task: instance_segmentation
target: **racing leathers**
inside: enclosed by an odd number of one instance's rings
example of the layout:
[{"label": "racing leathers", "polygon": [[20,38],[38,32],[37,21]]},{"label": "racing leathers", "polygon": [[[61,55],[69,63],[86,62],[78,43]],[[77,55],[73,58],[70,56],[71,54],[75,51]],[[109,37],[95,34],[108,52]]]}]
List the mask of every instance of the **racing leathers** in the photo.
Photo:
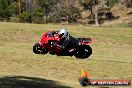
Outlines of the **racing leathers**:
[{"label": "racing leathers", "polygon": [[59,47],[65,49],[71,49],[75,48],[79,46],[78,40],[77,39],[73,37],[68,34],[68,37],[64,39],[61,39],[59,43]]}]

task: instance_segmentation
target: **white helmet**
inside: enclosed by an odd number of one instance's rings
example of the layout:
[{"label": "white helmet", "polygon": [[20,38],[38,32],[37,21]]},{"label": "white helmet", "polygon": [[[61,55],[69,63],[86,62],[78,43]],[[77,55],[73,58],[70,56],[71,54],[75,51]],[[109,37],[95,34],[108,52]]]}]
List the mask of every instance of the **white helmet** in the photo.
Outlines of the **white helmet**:
[{"label": "white helmet", "polygon": [[59,35],[62,39],[66,39],[68,36],[68,31],[67,33],[66,29],[60,29],[58,33]]}]

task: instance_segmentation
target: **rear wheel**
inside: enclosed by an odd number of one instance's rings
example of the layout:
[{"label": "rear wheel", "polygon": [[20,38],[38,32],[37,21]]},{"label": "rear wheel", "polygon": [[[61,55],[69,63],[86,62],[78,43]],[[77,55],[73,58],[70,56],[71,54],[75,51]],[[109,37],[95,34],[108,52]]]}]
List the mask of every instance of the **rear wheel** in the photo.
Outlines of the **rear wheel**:
[{"label": "rear wheel", "polygon": [[47,54],[49,52],[47,50],[42,48],[39,43],[36,43],[33,47],[33,52],[36,54]]},{"label": "rear wheel", "polygon": [[86,46],[81,46],[79,47],[74,55],[77,59],[78,58],[84,59],[89,57],[92,53],[92,48],[88,45],[84,45]]}]

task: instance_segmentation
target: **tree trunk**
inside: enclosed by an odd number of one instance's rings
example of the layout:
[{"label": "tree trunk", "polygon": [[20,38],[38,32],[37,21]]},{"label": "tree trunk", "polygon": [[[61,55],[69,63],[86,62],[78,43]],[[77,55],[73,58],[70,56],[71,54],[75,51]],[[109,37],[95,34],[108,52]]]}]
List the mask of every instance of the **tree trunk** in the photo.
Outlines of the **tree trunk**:
[{"label": "tree trunk", "polygon": [[91,20],[93,20],[93,12],[91,8],[90,10],[91,14],[90,18],[91,16]]},{"label": "tree trunk", "polygon": [[36,2],[37,4],[36,0],[33,0],[33,9],[37,8],[36,7]]},{"label": "tree trunk", "polygon": [[95,18],[95,26],[99,26],[98,17],[98,12],[99,6],[97,5],[96,4],[94,8]]},{"label": "tree trunk", "polygon": [[27,0],[25,0],[25,9],[27,13],[29,10],[29,1]]},{"label": "tree trunk", "polygon": [[33,0],[29,0],[29,7],[30,19],[30,23],[32,23],[32,10]]},{"label": "tree trunk", "polygon": [[[18,13],[20,17],[20,15],[22,10],[21,7],[21,0],[18,0],[19,9],[19,13]],[[19,21],[20,23],[20,18]]]},{"label": "tree trunk", "polygon": [[19,3],[19,16],[21,13],[21,0],[19,0],[18,5]]}]

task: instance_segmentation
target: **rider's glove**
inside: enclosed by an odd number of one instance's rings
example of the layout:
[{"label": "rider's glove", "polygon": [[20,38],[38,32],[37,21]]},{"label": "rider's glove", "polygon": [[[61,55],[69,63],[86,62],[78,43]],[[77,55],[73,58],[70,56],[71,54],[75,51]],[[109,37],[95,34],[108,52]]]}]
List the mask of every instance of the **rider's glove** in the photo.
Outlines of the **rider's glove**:
[{"label": "rider's glove", "polygon": [[61,45],[57,45],[59,48],[64,49],[65,47]]}]

